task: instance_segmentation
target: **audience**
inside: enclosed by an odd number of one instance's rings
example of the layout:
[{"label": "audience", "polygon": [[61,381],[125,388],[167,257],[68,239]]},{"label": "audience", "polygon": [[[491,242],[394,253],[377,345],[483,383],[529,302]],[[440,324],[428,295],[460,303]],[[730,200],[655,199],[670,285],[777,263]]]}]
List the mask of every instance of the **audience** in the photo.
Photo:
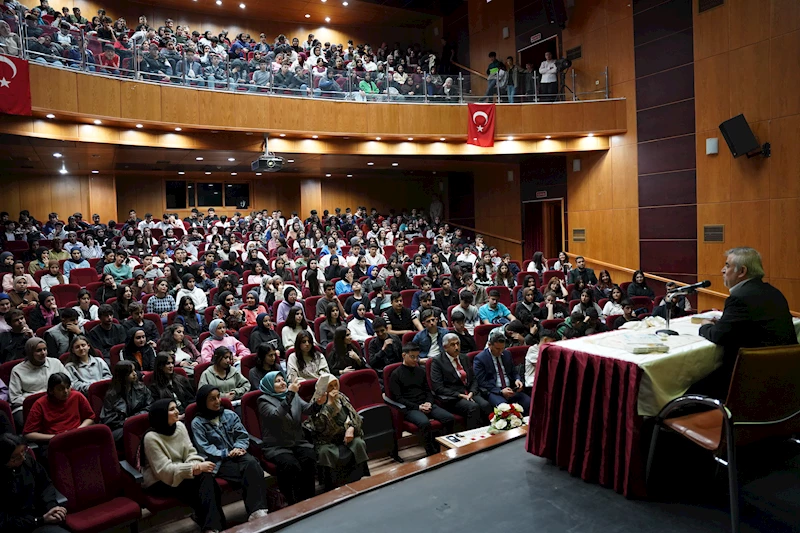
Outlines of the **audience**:
[{"label": "audience", "polygon": [[287,366],[287,380],[294,381],[297,377],[302,380],[317,379],[323,375],[331,373],[327,360],[322,353],[317,350],[313,340],[313,336],[307,331],[301,331],[297,336],[295,342],[294,352],[288,355]]},{"label": "audience", "polygon": [[342,374],[367,368],[366,360],[353,349],[352,342],[351,332],[347,327],[341,326],[335,330],[333,343],[333,347],[328,358],[328,365],[330,370],[333,375],[338,377]]},{"label": "audience", "polygon": [[193,386],[185,376],[175,371],[174,355],[162,351],[157,355],[155,363],[155,369],[152,376],[152,381],[149,387],[151,395],[154,400],[167,399],[174,401],[179,411],[183,413],[188,405],[194,401],[194,395]]},{"label": "audience", "polygon": [[103,401],[103,406],[99,416],[100,422],[108,426],[111,430],[118,448],[122,448],[123,427],[125,420],[133,416],[147,412],[148,408],[153,402],[153,398],[149,389],[140,382],[139,375],[135,366],[131,361],[120,361],[114,367],[110,385]]},{"label": "audience", "polygon": [[220,319],[215,319],[210,322],[209,329],[210,337],[203,343],[198,363],[207,363],[212,361],[214,355],[219,348],[226,348],[232,355],[233,359],[230,363],[239,362],[243,356],[250,355],[250,351],[235,337],[227,334],[224,321]]},{"label": "audience", "polygon": [[94,327],[87,335],[92,347],[100,351],[105,359],[106,363],[110,363],[110,351],[113,346],[125,343],[128,335],[124,327],[119,324],[114,322],[112,305],[102,304],[98,309],[99,324]]},{"label": "audience", "polygon": [[69,343],[68,361],[65,367],[72,380],[72,388],[85,395],[88,393],[90,385],[99,381],[111,379],[112,376],[108,366],[102,358],[95,356],[88,340],[84,335],[80,334],[74,335]]},{"label": "audience", "polygon": [[492,406],[496,406],[502,403],[519,403],[523,408],[523,413],[529,413],[530,397],[522,392],[523,383],[512,361],[511,355],[506,349],[506,341],[505,334],[499,327],[490,332],[486,348],[476,356],[473,363],[475,376],[479,389]]},{"label": "audience", "polygon": [[50,376],[56,373],[62,373],[66,375],[67,371],[58,358],[48,357],[47,346],[43,339],[36,337],[31,337],[24,344],[25,361],[13,367],[9,384],[9,399],[16,427],[20,428],[24,426],[22,409],[24,400],[34,394],[47,391]]},{"label": "audience", "polygon": [[199,385],[212,385],[220,390],[223,395],[231,401],[241,399],[242,396],[250,390],[250,383],[233,364],[233,353],[227,346],[219,346],[213,351],[212,364],[202,374],[199,381]]}]

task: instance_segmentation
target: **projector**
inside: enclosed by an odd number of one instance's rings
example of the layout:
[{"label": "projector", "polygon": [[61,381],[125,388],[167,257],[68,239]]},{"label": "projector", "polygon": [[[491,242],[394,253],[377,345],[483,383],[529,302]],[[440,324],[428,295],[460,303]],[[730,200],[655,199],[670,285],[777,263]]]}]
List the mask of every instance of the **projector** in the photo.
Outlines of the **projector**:
[{"label": "projector", "polygon": [[266,154],[261,156],[256,160],[251,163],[251,167],[252,171],[271,172],[276,172],[281,170],[283,165],[284,159],[281,157],[270,154]]}]

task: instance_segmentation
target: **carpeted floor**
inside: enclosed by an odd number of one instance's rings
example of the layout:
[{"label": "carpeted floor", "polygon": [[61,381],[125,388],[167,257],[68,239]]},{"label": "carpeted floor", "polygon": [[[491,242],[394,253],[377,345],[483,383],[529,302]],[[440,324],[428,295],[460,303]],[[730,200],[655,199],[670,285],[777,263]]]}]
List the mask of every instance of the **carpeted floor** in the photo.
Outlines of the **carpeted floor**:
[{"label": "carpeted floor", "polygon": [[[361,531],[367,526],[383,533],[418,531],[455,532],[492,531],[529,531],[537,533],[579,533],[592,532],[615,533],[716,533],[730,531],[725,476],[721,474],[707,486],[693,484],[690,491],[680,493],[681,479],[653,479],[662,488],[661,501],[630,501],[610,490],[584,482],[524,451],[524,440],[519,440],[356,498],[284,529],[290,533],[332,529],[344,532]],[[748,504],[757,506],[744,511],[742,533],[800,531],[796,510],[800,491],[800,467],[796,457],[784,462],[784,468],[755,480],[746,481],[743,493]],[[708,479],[713,480],[713,466]],[[670,501],[665,503],[664,491]]]}]

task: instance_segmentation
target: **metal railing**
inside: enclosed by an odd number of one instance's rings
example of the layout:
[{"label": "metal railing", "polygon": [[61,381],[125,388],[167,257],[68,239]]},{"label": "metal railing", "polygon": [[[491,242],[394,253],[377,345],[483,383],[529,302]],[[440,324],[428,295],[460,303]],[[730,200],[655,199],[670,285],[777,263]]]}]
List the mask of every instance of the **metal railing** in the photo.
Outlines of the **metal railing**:
[{"label": "metal railing", "polygon": [[[300,98],[319,98],[364,102],[463,104],[469,102],[535,103],[570,99],[575,101],[598,91],[579,94],[576,90],[576,73],[573,68],[570,75],[571,85],[564,82],[559,94],[543,96],[537,76],[527,76],[528,84],[523,90],[524,71],[519,74],[520,89],[491,80],[486,94],[472,94],[472,79],[484,76],[460,73],[444,75],[415,68],[410,72],[375,70],[369,72],[339,65],[310,67],[309,63],[301,65],[296,61],[287,68],[271,60],[262,64],[254,59],[230,58],[225,52],[216,56],[191,52],[189,47],[170,44],[164,47],[149,43],[144,32],[138,32],[114,42],[104,41],[94,32],[73,26],[64,29],[24,20],[18,12],[13,18],[6,13],[4,19],[11,29],[11,36],[4,37],[0,30],[0,51],[25,58],[48,67],[67,68],[91,74],[125,78],[144,82],[184,86],[205,90],[215,90]],[[606,71],[603,97],[608,98],[607,68]]]}]

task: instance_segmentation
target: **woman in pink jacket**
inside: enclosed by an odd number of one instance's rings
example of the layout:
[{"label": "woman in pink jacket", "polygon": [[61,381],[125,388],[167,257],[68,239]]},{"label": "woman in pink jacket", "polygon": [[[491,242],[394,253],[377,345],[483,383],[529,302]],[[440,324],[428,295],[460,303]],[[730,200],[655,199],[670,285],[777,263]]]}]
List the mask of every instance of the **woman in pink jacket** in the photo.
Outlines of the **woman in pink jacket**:
[{"label": "woman in pink jacket", "polygon": [[234,362],[238,363],[243,357],[252,354],[239,340],[232,336],[226,334],[226,330],[224,321],[220,319],[211,320],[209,327],[210,337],[205,340],[202,346],[200,356],[197,361],[201,363],[211,362],[213,354],[216,348],[223,346],[228,347],[234,355]]}]

